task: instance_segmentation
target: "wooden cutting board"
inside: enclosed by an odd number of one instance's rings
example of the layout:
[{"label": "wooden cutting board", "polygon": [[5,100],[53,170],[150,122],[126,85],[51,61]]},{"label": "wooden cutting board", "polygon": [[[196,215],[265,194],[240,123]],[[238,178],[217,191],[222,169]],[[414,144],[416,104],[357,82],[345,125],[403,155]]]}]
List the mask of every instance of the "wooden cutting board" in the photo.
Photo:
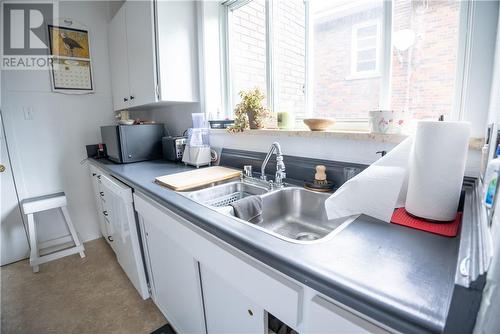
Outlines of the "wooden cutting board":
[{"label": "wooden cutting board", "polygon": [[212,167],[202,168],[194,170],[178,173],[162,176],[155,178],[155,182],[162,185],[177,191],[183,191],[202,186],[215,182],[223,181],[240,176],[241,171],[234,169],[218,166],[214,166]]}]

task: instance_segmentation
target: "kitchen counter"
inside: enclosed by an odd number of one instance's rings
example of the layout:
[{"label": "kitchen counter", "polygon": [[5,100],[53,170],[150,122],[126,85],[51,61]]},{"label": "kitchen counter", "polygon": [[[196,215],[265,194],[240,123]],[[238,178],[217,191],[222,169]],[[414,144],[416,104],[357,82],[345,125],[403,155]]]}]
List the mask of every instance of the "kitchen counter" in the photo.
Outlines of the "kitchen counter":
[{"label": "kitchen counter", "polygon": [[[298,244],[284,241],[245,224],[238,224],[232,219],[193,201],[171,190],[154,183],[155,177],[193,169],[184,165],[160,160],[119,165],[105,160],[91,160],[91,162],[139,192],[143,193],[199,227],[258,260],[329,297],[392,328],[405,333],[442,333],[445,327],[454,289],[456,270],[461,237],[453,238],[443,237],[397,225],[387,223],[362,215],[332,239],[312,244]],[[466,189],[466,197],[475,193]]]}]

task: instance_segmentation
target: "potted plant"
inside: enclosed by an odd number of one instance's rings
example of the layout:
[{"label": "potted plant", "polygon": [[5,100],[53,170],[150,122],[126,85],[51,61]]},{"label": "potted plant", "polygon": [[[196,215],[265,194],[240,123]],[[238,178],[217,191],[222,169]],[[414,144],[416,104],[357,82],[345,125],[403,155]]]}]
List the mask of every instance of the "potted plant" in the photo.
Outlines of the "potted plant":
[{"label": "potted plant", "polygon": [[239,94],[241,98],[241,102],[235,107],[235,124],[229,128],[229,132],[241,132],[248,128],[253,129],[260,129],[264,127],[264,121],[270,114],[269,110],[262,105],[265,95],[261,92],[259,88],[256,88],[248,91],[241,91]]}]

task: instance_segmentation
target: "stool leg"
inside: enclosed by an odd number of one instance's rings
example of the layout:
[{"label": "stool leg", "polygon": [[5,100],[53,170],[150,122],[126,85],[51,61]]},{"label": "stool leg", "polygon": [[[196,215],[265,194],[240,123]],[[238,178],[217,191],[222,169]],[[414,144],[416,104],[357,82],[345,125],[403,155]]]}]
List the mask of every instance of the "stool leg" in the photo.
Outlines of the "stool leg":
[{"label": "stool leg", "polygon": [[[36,233],[36,228],[33,214],[29,214],[27,215],[28,221],[28,225],[30,244],[31,252],[30,250],[30,265],[32,264],[31,263],[37,263],[39,257],[38,254],[38,249]],[[32,265],[33,272],[35,272],[35,273],[39,271],[39,266],[36,264],[37,265]]]},{"label": "stool leg", "polygon": [[85,252],[84,254],[83,246],[80,241],[77,234],[75,229],[68,212],[67,207],[61,207],[61,209],[71,235],[74,241],[76,247],[82,246],[82,251],[79,252],[81,258],[85,258]]}]

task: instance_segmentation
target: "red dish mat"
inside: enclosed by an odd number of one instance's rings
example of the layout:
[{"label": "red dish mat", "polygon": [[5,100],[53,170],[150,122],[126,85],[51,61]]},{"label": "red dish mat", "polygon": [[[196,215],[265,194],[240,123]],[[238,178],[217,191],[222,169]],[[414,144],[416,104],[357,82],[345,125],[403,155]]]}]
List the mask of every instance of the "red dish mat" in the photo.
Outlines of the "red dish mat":
[{"label": "red dish mat", "polygon": [[424,219],[412,216],[406,212],[405,208],[399,208],[394,211],[391,219],[391,223],[392,223],[420,230],[444,236],[450,237],[454,237],[458,234],[458,230],[462,216],[462,212],[458,212],[456,217],[454,221],[449,223],[434,223]]}]

